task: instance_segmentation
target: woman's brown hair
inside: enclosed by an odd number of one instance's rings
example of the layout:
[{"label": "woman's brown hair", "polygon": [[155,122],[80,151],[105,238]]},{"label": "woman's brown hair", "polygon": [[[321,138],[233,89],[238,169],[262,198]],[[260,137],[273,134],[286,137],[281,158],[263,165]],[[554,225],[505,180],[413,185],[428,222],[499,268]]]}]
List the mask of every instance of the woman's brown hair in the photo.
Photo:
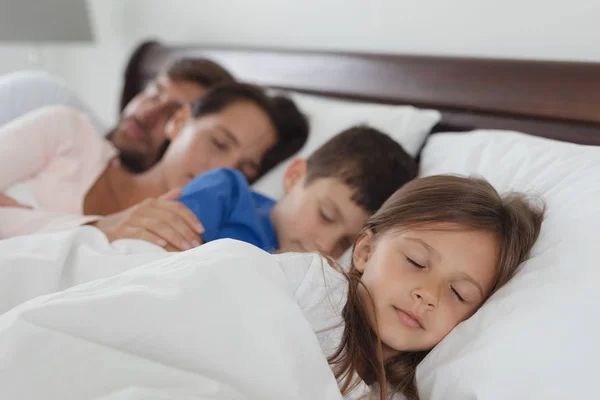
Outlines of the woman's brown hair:
[{"label": "woman's brown hair", "polygon": [[[394,193],[368,221],[361,235],[370,230],[374,240],[388,231],[424,227],[433,224],[451,224],[466,230],[490,232],[496,235],[499,251],[497,269],[491,294],[509,281],[517,271],[520,264],[526,260],[539,235],[544,214],[544,203],[534,205],[522,194],[514,193],[501,196],[486,180],[446,175],[439,175],[413,180]],[[349,271],[345,273],[349,283],[347,302],[342,313],[345,323],[341,344],[333,355],[328,360],[340,385],[342,394],[346,395],[354,389],[360,381],[358,376],[377,393],[380,400],[384,400],[388,394],[402,393],[409,400],[419,400],[415,378],[417,366],[429,352],[401,352],[393,358],[384,362],[380,340],[376,329],[371,328],[359,290],[362,275],[352,264]]]}]

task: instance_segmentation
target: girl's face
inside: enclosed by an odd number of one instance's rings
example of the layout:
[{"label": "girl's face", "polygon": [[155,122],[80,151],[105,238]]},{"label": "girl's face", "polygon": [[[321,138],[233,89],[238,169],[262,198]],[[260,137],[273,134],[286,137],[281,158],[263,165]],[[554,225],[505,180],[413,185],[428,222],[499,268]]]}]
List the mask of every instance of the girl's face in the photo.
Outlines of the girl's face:
[{"label": "girl's face", "polygon": [[[374,307],[367,307],[367,314],[373,327],[377,318],[380,336],[384,346],[384,355],[388,358],[400,351],[429,351],[436,345],[457,325],[468,318],[480,307],[492,288],[498,261],[498,245],[495,236],[489,232],[466,230],[457,225],[437,224],[425,228],[390,231],[381,235],[375,240],[371,232],[365,233],[357,242],[353,256],[354,266],[363,273],[362,281],[370,293]],[[366,305],[371,303],[363,286],[358,285]]]}]

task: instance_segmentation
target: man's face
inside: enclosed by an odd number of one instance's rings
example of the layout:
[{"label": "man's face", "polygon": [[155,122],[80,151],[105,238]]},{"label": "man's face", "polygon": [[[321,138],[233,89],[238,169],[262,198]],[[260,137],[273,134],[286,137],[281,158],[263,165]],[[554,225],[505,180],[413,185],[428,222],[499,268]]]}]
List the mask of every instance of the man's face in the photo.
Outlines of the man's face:
[{"label": "man's face", "polygon": [[142,92],[133,98],[122,112],[118,125],[110,132],[109,137],[120,153],[122,162],[130,169],[137,172],[145,171],[157,162],[163,148],[166,139],[165,132],[165,127],[170,117],[179,105],[191,103],[202,96],[208,89],[194,82],[180,80],[174,81],[164,74],[158,77]]}]

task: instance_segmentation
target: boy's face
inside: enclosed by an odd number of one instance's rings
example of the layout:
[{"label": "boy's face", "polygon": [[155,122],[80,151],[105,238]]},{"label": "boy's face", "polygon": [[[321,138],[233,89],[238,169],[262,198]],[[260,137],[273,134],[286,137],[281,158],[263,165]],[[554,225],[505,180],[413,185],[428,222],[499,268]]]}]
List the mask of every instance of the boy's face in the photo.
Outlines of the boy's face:
[{"label": "boy's face", "polygon": [[336,258],[340,257],[353,243],[369,216],[367,212],[352,201],[353,190],[338,179],[332,178],[320,178],[306,185],[306,160],[295,160],[287,170],[284,179],[285,195],[275,206],[270,217],[277,233],[280,249],[286,251],[310,252],[317,251],[323,254]]}]

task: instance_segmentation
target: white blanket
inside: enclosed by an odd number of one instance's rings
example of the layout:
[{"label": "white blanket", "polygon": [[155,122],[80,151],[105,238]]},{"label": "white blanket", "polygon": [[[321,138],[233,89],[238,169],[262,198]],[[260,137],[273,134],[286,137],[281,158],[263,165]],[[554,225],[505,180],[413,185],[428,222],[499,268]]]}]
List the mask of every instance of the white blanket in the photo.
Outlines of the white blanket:
[{"label": "white blanket", "polygon": [[14,308],[0,317],[0,392],[3,398],[14,400],[25,399],[241,399],[272,400],[341,399],[336,382],[313,332],[296,303],[290,285],[275,258],[248,244],[227,240],[209,243],[199,248],[175,255],[157,254],[161,259],[112,277],[83,284],[64,291],[36,298]]},{"label": "white blanket", "polygon": [[103,233],[95,228],[87,226],[67,231],[18,237],[0,241],[0,314],[25,301],[41,295],[57,292],[78,284],[101,278],[112,276],[148,262],[171,256],[158,246],[139,240],[122,240],[109,243]]}]

